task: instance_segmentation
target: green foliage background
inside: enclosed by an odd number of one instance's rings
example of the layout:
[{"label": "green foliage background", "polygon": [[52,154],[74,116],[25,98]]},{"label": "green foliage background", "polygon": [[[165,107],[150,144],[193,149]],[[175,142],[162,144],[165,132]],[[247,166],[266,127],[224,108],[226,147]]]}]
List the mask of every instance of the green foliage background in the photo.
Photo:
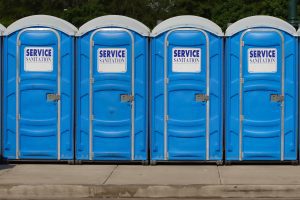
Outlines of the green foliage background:
[{"label": "green foliage background", "polygon": [[150,28],[154,27],[158,20],[162,20],[179,15],[195,15],[207,18],[215,22],[225,30],[228,23],[232,23],[242,18],[253,15],[272,15],[286,20],[288,15],[288,0],[0,0],[0,23],[7,26],[16,20],[29,15],[38,14],[48,14],[62,18],[72,23],[78,27],[93,18],[110,14],[114,14],[125,15],[136,19],[142,22]]}]

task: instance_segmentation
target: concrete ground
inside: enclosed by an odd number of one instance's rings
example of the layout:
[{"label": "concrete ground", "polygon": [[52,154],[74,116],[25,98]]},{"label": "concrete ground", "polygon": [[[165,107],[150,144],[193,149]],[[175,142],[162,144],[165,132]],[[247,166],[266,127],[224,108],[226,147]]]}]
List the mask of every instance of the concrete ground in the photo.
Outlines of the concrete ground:
[{"label": "concrete ground", "polygon": [[43,164],[22,164],[20,165],[0,165],[0,199],[6,199],[10,198],[15,199],[36,198],[40,199],[51,198],[101,198],[105,197],[114,198],[128,198],[132,197],[139,198],[296,198],[300,198],[300,166],[280,165],[240,165],[224,166],[202,165],[163,165],[151,166],[129,165],[65,165]]},{"label": "concrete ground", "polygon": [[[75,199],[76,200],[299,200],[299,198],[295,199],[296,198],[207,198],[200,198],[202,199],[196,198],[83,198],[77,199],[79,198]],[[70,199],[71,198],[64,198],[56,199],[58,198],[53,199],[49,198],[51,199],[46,198],[48,199],[46,200],[74,200],[74,199],[75,198]],[[24,200],[37,200],[35,199],[21,199]],[[11,200],[15,200],[13,199],[8,199]],[[18,200],[17,198],[16,200]]]}]

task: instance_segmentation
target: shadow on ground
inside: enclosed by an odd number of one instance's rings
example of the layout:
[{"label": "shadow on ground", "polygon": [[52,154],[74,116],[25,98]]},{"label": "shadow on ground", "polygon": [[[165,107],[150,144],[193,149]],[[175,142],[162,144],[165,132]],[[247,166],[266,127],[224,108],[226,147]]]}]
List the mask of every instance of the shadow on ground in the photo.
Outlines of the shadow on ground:
[{"label": "shadow on ground", "polygon": [[9,164],[0,164],[0,172],[2,170],[11,169],[15,167],[15,165]]}]

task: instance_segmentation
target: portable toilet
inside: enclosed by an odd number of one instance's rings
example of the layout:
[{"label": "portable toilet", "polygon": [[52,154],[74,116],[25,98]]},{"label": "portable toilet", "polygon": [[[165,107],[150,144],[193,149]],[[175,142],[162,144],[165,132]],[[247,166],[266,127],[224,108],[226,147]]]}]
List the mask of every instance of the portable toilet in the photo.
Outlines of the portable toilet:
[{"label": "portable toilet", "polygon": [[35,15],[20,19],[10,25],[4,33],[4,81],[3,114],[4,120],[3,129],[4,143],[4,159],[13,160],[69,160],[74,158],[73,137],[74,133],[73,129],[74,95],[74,60],[75,44],[74,40],[77,29],[71,24],[61,19],[52,16],[42,15]]},{"label": "portable toilet", "polygon": [[[298,67],[300,63],[299,58],[300,60],[300,38],[299,40],[300,34],[300,29],[299,27],[297,31],[298,49],[298,55],[297,59],[298,57],[297,63],[298,61]],[[298,119],[298,123],[297,130],[296,128],[298,134],[297,137],[298,150],[300,151],[300,144],[299,146],[300,142],[300,138],[299,135],[300,137],[299,128],[299,118]],[[299,92],[299,77],[298,78],[298,86],[297,84],[298,88],[297,88]],[[299,156],[300,152],[298,155],[298,164],[300,163]],[[299,108],[299,99],[298,101],[298,110]],[[298,117],[299,117],[299,113],[298,112]],[[300,73],[298,70],[298,74]],[[299,93],[297,94],[300,95]]]},{"label": "portable toilet", "polygon": [[[1,24],[0,25],[0,83],[2,86],[2,77],[1,79],[3,72],[2,59],[3,39],[3,35],[6,28]],[[3,146],[2,143],[2,116],[1,114],[0,121],[0,131],[1,129],[0,134],[0,163],[2,159]],[[0,101],[1,103],[2,102],[2,87],[0,87]],[[2,113],[2,107],[1,105],[0,107],[0,113]],[[2,104],[0,103],[0,105]]]},{"label": "portable toilet", "polygon": [[151,95],[151,160],[152,164],[159,162],[181,161],[222,162],[223,149],[222,140],[222,85],[223,61],[223,33],[220,27],[211,21],[202,17],[192,16],[177,16],[164,21],[157,25],[153,30],[151,36],[152,62],[151,71],[152,82]]},{"label": "portable toilet", "polygon": [[225,152],[226,162],[247,161],[288,161],[292,162],[297,160],[297,143],[298,133],[297,129],[298,117],[298,53],[297,34],[295,28],[283,20],[269,16],[252,16],[240,20],[230,25],[226,31],[226,113],[226,124],[225,137],[226,143]]},{"label": "portable toilet", "polygon": [[147,162],[147,119],[148,55],[148,43],[150,31],[145,25],[129,17],[114,15],[109,15],[96,18],[81,26],[77,35],[77,98],[76,157],[77,162],[88,161],[114,161]]}]

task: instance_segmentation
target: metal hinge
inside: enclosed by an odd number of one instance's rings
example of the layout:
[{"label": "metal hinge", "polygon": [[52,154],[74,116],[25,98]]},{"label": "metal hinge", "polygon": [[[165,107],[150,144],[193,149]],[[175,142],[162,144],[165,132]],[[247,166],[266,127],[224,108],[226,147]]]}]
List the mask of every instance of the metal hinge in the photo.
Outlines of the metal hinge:
[{"label": "metal hinge", "polygon": [[91,155],[92,158],[94,158],[94,152],[92,152]]},{"label": "metal hinge", "polygon": [[90,84],[94,84],[94,78],[90,78]]},{"label": "metal hinge", "polygon": [[240,78],[240,83],[243,84],[244,84],[244,78]]},{"label": "metal hinge", "polygon": [[92,40],[92,46],[96,45],[95,44],[94,40],[93,42]]},{"label": "metal hinge", "polygon": [[19,113],[16,117],[18,121],[19,120],[20,120],[21,117]]},{"label": "metal hinge", "polygon": [[240,115],[240,120],[243,121],[244,119],[244,115]]},{"label": "metal hinge", "polygon": [[169,120],[169,116],[167,115],[165,115],[165,120],[168,121]]},{"label": "metal hinge", "polygon": [[169,78],[165,78],[165,83],[168,84],[169,84]]},{"label": "metal hinge", "polygon": [[241,46],[244,46],[244,41],[241,41]]},{"label": "metal hinge", "polygon": [[21,42],[20,40],[17,42],[17,46],[21,46]]},{"label": "metal hinge", "polygon": [[94,115],[90,115],[90,120],[94,120]]},{"label": "metal hinge", "polygon": [[166,41],[166,46],[169,46],[169,41]]}]

